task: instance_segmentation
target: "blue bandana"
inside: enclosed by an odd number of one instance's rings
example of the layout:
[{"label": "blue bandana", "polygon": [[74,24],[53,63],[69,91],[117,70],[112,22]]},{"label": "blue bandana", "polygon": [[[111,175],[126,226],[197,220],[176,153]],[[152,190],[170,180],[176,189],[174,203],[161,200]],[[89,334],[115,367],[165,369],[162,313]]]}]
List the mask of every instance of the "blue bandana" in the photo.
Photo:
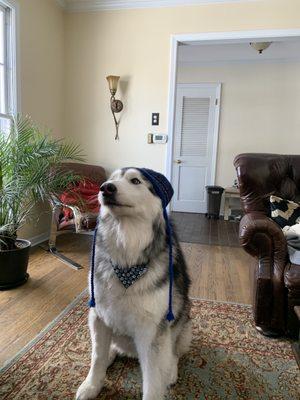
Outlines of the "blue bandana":
[{"label": "blue bandana", "polygon": [[146,272],[147,272],[148,268],[147,264],[138,265],[126,268],[121,268],[120,266],[112,264],[115,274],[126,289],[134,283]]}]

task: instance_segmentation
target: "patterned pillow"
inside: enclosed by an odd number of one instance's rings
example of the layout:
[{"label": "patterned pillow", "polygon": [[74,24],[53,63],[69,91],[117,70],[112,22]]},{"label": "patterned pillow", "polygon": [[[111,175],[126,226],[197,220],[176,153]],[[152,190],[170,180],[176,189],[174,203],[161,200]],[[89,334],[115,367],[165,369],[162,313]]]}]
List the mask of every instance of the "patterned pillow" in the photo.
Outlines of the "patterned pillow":
[{"label": "patterned pillow", "polygon": [[286,226],[291,226],[295,224],[300,223],[300,204],[271,195],[270,198],[271,217],[282,229]]}]

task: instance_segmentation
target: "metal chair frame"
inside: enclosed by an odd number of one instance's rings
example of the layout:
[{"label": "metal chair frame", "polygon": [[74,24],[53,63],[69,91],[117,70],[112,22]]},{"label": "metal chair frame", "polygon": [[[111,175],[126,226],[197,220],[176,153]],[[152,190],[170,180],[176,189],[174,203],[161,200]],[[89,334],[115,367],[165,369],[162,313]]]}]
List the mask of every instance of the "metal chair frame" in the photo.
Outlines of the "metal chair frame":
[{"label": "metal chair frame", "polygon": [[65,233],[70,232],[70,230],[60,231],[59,232],[57,228],[58,216],[64,206],[72,210],[74,216],[75,228],[75,233],[84,234],[92,234],[93,230],[91,229],[82,229],[82,223],[83,216],[78,207],[65,204],[55,197],[53,197],[51,203],[52,212],[52,216],[50,234],[47,250],[53,255],[67,265],[73,269],[78,270],[83,269],[82,265],[74,261],[59,251],[56,246],[56,242],[58,233]]}]

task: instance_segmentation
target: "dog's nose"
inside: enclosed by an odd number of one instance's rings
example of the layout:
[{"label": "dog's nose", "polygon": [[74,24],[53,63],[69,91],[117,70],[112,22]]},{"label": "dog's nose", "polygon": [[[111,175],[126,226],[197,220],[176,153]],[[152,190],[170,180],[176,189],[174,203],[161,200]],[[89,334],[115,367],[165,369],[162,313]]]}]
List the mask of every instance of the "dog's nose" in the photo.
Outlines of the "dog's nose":
[{"label": "dog's nose", "polygon": [[107,195],[109,196],[115,194],[117,191],[117,189],[115,185],[111,183],[105,183],[100,187],[100,191],[104,194],[102,195]]}]

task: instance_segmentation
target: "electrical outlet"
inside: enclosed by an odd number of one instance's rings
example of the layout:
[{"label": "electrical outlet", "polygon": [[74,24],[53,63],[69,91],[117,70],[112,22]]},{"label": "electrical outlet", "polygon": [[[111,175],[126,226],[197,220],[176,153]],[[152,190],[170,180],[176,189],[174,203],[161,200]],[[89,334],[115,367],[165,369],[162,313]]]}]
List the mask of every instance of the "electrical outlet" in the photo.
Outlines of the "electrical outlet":
[{"label": "electrical outlet", "polygon": [[159,124],[159,113],[152,113],[152,126],[158,126]]}]

